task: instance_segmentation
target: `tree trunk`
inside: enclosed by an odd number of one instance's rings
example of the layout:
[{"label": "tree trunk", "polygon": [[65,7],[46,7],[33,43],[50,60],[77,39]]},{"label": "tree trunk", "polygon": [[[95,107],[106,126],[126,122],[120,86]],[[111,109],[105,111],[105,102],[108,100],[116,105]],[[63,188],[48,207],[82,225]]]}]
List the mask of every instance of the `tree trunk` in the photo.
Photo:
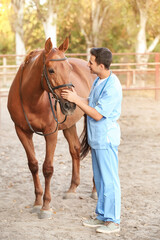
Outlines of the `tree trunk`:
[{"label": "tree trunk", "polygon": [[48,39],[50,36],[53,46],[53,47],[57,47],[57,42],[56,27],[56,23],[53,24],[53,22],[56,22],[57,16],[57,14],[55,13],[53,14],[50,10],[48,17],[44,20],[42,21],[44,29],[45,34],[45,38]]},{"label": "tree trunk", "polygon": [[[147,70],[148,66],[147,64],[149,59],[149,54],[146,54],[152,52],[158,43],[160,38],[160,35],[156,36],[155,38],[149,47],[147,49],[146,30],[146,26],[148,18],[148,16],[147,12],[148,8],[149,0],[144,1],[140,0],[136,0],[140,15],[140,21],[139,25],[140,25],[139,31],[137,35],[136,50],[136,63],[141,65],[137,65],[137,68],[143,70]],[[147,71],[144,71],[139,74],[141,75],[137,75],[138,85],[143,87],[145,84],[147,75]]]},{"label": "tree trunk", "polygon": [[[16,55],[24,55],[26,54],[24,42],[21,35],[20,36],[19,32],[16,31],[15,35],[16,43]],[[16,64],[19,65],[20,65],[24,57],[25,56],[17,56],[16,59]]]},{"label": "tree trunk", "polygon": [[83,17],[83,13],[85,10],[85,8],[82,4],[82,8],[80,10],[81,19],[80,17],[78,20],[81,30],[82,34],[84,35],[87,47],[87,55],[92,47],[97,47],[101,45],[101,41],[100,36],[103,22],[105,18],[106,13],[109,7],[109,5],[103,8],[99,1],[95,0],[90,0],[90,4],[86,7],[89,7],[90,10],[88,15],[85,19],[85,17]]},{"label": "tree trunk", "polygon": [[[15,33],[16,51],[16,55],[25,55],[26,53],[24,40],[23,23],[23,10],[25,1],[23,0],[12,0],[12,4],[14,11],[14,20],[12,19],[13,20],[12,25],[13,29]],[[16,59],[16,64],[19,65],[21,64],[23,57],[17,56]]]},{"label": "tree trunk", "polygon": [[[144,55],[144,52],[145,54],[147,49],[146,36],[146,25],[148,16],[147,15],[147,10],[145,6],[141,4],[139,0],[137,0],[137,5],[139,9],[140,17],[140,21],[139,25],[140,25],[138,34],[137,34],[136,51],[137,55],[136,56],[136,60],[138,64],[142,63],[146,63],[148,60],[148,55]],[[140,69],[142,69],[146,66],[142,65],[139,65],[138,68]]]},{"label": "tree trunk", "polygon": [[[157,35],[152,42],[148,48],[147,49],[146,31],[146,26],[148,18],[147,12],[149,0],[146,0],[145,4],[142,4],[141,0],[136,0],[138,8],[139,8],[140,18],[140,26],[139,31],[137,35],[136,50],[137,56],[136,54],[136,59],[137,63],[144,63],[144,64],[148,62],[149,58],[149,54],[144,55],[144,53],[148,53],[152,52],[158,43],[160,39],[160,34]],[[141,69],[146,69],[147,67],[147,65],[142,65],[138,67]]]},{"label": "tree trunk", "polygon": [[43,5],[41,5],[39,0],[34,0],[35,5],[36,5],[38,17],[41,22],[42,22],[44,30],[46,40],[47,39],[50,37],[53,45],[53,47],[57,47],[57,36],[56,32],[57,24],[56,25],[57,18],[57,14],[54,10],[54,4],[56,7],[56,1],[52,0],[46,0]]}]

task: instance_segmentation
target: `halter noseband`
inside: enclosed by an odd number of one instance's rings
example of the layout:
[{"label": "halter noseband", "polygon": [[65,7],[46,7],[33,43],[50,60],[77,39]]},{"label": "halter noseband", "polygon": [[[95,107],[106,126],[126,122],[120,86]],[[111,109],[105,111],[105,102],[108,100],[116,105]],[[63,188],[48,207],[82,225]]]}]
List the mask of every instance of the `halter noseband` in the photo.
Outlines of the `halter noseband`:
[{"label": "halter noseband", "polygon": [[53,59],[48,60],[50,61],[62,61],[67,60],[67,57],[63,57],[65,58]]}]

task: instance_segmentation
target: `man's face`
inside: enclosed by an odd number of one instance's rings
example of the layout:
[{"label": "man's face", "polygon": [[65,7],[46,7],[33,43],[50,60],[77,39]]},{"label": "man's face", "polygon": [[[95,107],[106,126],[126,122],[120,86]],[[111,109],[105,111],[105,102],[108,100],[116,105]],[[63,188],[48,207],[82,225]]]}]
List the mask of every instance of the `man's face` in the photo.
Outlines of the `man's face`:
[{"label": "man's face", "polygon": [[97,64],[95,60],[96,58],[96,57],[92,55],[91,54],[90,59],[88,63],[88,67],[90,68],[91,73],[96,74],[98,74],[100,70],[100,65]]}]

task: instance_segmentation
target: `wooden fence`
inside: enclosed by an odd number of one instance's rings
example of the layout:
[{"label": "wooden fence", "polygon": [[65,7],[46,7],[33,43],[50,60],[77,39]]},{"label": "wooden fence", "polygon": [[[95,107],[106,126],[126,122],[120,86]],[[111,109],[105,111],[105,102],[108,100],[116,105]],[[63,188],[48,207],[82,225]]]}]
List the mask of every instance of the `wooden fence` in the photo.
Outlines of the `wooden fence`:
[{"label": "wooden fence", "polygon": [[[129,92],[139,93],[139,95],[148,95],[148,92],[152,92],[152,96],[154,95],[155,99],[160,98],[160,53],[149,53],[149,61],[146,63],[142,63],[136,64],[136,53],[113,53],[113,62],[111,66],[111,70],[118,76],[121,82],[123,88],[124,94],[129,94]],[[18,56],[23,62],[24,56],[10,55],[0,55],[0,97],[7,96],[9,88],[17,71],[19,66],[18,67],[15,63]],[[71,57],[75,57],[82,58],[87,60],[87,54],[77,53],[78,54],[70,53],[65,56]]]}]

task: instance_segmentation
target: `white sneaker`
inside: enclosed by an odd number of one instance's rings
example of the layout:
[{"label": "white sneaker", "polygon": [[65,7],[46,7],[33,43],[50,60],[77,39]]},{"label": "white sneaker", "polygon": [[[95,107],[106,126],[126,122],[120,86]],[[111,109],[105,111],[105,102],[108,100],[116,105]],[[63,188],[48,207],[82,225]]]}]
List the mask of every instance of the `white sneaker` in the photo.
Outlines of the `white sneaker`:
[{"label": "white sneaker", "polygon": [[85,226],[90,227],[96,227],[103,226],[105,222],[97,219],[91,219],[83,221],[83,223],[81,223]]},{"label": "white sneaker", "polygon": [[113,233],[121,231],[120,230],[120,225],[116,225],[114,222],[110,222],[108,225],[104,225],[102,226],[97,228],[96,231],[96,232],[101,233]]}]

